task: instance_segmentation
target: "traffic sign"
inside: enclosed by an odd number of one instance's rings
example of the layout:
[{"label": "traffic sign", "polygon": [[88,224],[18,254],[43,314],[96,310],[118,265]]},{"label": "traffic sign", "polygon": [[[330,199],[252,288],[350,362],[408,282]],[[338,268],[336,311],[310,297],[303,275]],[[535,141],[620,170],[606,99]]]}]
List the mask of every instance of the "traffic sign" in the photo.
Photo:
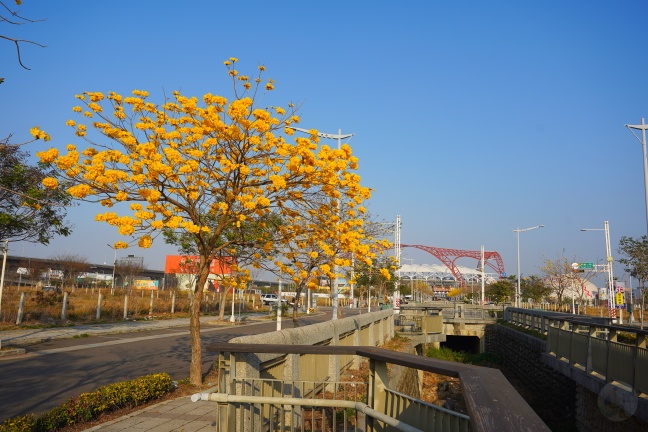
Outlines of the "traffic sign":
[{"label": "traffic sign", "polygon": [[583,262],[581,263],[572,263],[572,268],[574,271],[583,272],[587,269],[588,270],[593,270],[594,268],[594,263],[590,262]]}]

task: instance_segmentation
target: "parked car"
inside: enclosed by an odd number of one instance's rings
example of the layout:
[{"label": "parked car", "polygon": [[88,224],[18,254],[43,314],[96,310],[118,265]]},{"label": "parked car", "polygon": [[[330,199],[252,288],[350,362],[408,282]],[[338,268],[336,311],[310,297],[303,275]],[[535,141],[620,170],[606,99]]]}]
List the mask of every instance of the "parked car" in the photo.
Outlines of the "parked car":
[{"label": "parked car", "polygon": [[[277,304],[275,303],[279,301],[279,296],[276,294],[264,294],[261,296],[261,300],[264,306],[265,305],[272,305]],[[283,303],[287,303],[286,299],[282,298],[281,300]]]},{"label": "parked car", "polygon": [[42,291],[47,292],[53,292],[60,293],[62,292],[60,288],[55,286],[43,286],[42,289]]}]

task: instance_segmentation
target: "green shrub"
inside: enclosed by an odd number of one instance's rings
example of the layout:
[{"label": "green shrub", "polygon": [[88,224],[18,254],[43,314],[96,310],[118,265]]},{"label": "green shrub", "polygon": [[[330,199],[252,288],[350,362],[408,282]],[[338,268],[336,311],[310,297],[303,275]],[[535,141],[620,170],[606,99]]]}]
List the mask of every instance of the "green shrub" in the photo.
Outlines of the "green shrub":
[{"label": "green shrub", "polygon": [[636,337],[637,335],[633,333],[632,333],[621,332],[617,333],[617,342],[634,345],[636,342]]},{"label": "green shrub", "polygon": [[6,420],[0,426],[0,432],[50,432],[58,430],[66,426],[91,420],[99,417],[102,413],[106,413],[127,407],[134,407],[163,396],[173,391],[173,385],[170,377],[166,372],[142,377],[132,380],[108,385],[100,388],[93,392],[81,394],[77,397],[70,399],[60,406],[53,408],[39,416],[29,415],[21,416]]},{"label": "green shrub", "polygon": [[29,432],[35,429],[34,428],[36,417],[32,414],[25,415],[16,417],[5,420],[0,426],[0,432]]},{"label": "green shrub", "polygon": [[440,349],[429,347],[425,354],[428,357],[449,361],[488,367],[497,367],[501,362],[501,358],[495,354],[489,353],[474,354],[470,353],[453,351],[447,348],[440,348]]}]

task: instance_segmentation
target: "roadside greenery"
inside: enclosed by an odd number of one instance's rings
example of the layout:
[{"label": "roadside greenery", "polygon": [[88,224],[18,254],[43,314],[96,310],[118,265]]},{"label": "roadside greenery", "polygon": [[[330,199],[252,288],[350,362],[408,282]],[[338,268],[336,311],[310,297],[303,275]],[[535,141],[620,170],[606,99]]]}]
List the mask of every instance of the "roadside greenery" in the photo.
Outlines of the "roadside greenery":
[{"label": "roadside greenery", "polygon": [[504,319],[500,319],[496,322],[500,325],[511,328],[522,333],[544,340],[548,337],[544,334],[535,330],[522,327],[518,325],[513,324],[503,320]]},{"label": "roadside greenery", "polygon": [[446,348],[437,348],[429,347],[426,352],[426,357],[455,362],[487,367],[496,367],[501,364],[501,358],[495,354],[489,353],[474,354],[470,353],[456,351]]},{"label": "roadside greenery", "polygon": [[11,144],[9,138],[0,139],[0,241],[25,241],[44,244],[48,244],[50,239],[58,235],[67,236],[71,234],[72,226],[66,219],[67,213],[67,207],[71,205],[71,196],[64,190],[52,190],[41,184],[45,178],[56,177],[56,172],[42,164],[31,165],[28,163],[29,153],[20,149],[20,144]]},{"label": "roadside greenery", "polygon": [[174,385],[169,375],[165,373],[158,373],[127,381],[108,385],[89,393],[84,393],[38,416],[31,414],[20,416],[5,420],[0,426],[0,432],[47,432],[56,431],[71,425],[96,419],[102,414],[109,413],[124,408],[138,406],[166,395],[173,391]]}]

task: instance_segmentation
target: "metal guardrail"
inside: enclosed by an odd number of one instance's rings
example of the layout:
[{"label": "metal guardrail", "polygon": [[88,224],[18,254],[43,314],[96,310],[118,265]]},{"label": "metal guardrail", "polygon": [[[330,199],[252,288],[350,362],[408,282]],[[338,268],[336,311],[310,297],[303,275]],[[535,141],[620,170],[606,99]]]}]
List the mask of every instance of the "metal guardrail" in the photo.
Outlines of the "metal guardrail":
[{"label": "metal guardrail", "polygon": [[[401,430],[499,432],[512,430],[519,431],[550,431],[547,427],[498,370],[445,361],[368,346],[323,346],[301,345],[239,344],[218,343],[209,346],[210,351],[219,351],[219,391],[202,394],[195,399],[216,401],[219,405],[217,427],[219,431],[240,430],[267,430],[259,428],[274,424],[277,430],[309,430],[306,424],[301,428],[302,407],[330,406],[332,410],[321,412],[329,419],[336,418],[341,424],[328,422],[330,430],[355,430],[360,427],[360,414],[364,415],[363,432]],[[244,393],[244,378],[237,377],[237,372],[253,365],[262,353],[295,354],[301,356],[359,356],[369,360],[370,372],[365,394],[360,397],[363,401],[345,401],[331,394],[331,399],[305,396],[309,394],[315,395],[317,386],[302,389],[292,381],[262,380],[255,386],[261,389],[275,386],[278,391],[287,384],[289,392],[285,395],[277,393]],[[469,415],[465,416],[415,399],[389,389],[388,363],[459,378]],[[355,423],[346,428],[345,422]],[[318,386],[326,386],[326,382],[320,382]],[[251,429],[252,423],[258,429]],[[346,407],[353,412],[345,412]],[[259,420],[253,422],[254,415]]]},{"label": "metal guardrail", "polygon": [[474,305],[463,303],[431,304],[433,305],[423,303],[413,304],[409,303],[400,306],[399,310],[401,314],[403,313],[411,315],[440,315],[446,318],[452,319],[457,318],[486,319],[491,319],[496,318],[498,314],[502,315],[503,308],[495,306]]},{"label": "metal guardrail", "polygon": [[[218,419],[227,418],[229,405],[236,407],[234,423],[238,425],[246,424],[245,430],[280,430],[317,431],[329,430],[360,431],[366,430],[367,417],[398,431],[419,432],[429,430],[423,422],[423,428],[415,427],[390,415],[376,411],[360,400],[365,395],[359,393],[356,389],[365,388],[367,383],[357,382],[319,382],[267,380],[234,380],[233,385],[242,385],[244,389],[242,396],[218,393],[213,390],[193,395],[192,401],[204,400],[218,402]],[[428,414],[426,409],[417,409],[418,413],[424,415],[418,420],[434,419],[437,424],[445,425],[457,423],[450,418],[458,414],[462,420],[469,417],[451,412],[442,408],[427,404],[433,411],[436,407],[441,413],[436,416]],[[273,395],[266,395],[261,389],[268,388],[268,384],[273,388],[283,389]],[[395,402],[393,408],[405,405],[401,401],[406,399],[394,392]]]},{"label": "metal guardrail", "polygon": [[391,417],[400,419],[405,423],[421,430],[430,431],[449,431],[468,432],[470,429],[470,417],[461,413],[455,412],[433,404],[428,403],[396,391],[390,389],[386,389],[386,414]]},{"label": "metal guardrail", "polygon": [[[648,397],[648,356],[647,341],[648,331],[628,326],[612,325],[609,318],[591,317],[562,313],[514,308],[506,308],[504,319],[509,322],[546,335],[546,352],[558,359],[605,383],[614,383],[640,397]],[[623,333],[626,343],[619,340]]]}]

